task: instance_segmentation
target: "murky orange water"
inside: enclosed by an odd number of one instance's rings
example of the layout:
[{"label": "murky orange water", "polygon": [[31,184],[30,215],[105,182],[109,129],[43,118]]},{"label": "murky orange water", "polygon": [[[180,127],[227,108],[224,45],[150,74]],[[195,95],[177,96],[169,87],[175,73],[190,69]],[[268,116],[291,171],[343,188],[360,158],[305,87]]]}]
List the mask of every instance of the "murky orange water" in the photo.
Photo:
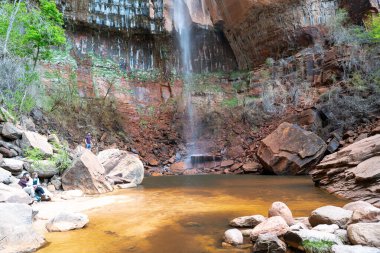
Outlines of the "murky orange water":
[{"label": "murky orange water", "polygon": [[85,229],[61,233],[50,233],[45,236],[50,244],[37,252],[42,253],[145,253],[188,253],[231,252],[249,252],[249,250],[234,250],[221,248],[221,240],[224,232],[228,227],[228,221],[234,217],[257,214],[266,215],[269,207],[273,201],[283,201],[291,208],[294,216],[308,216],[313,209],[327,204],[341,206],[347,201],[333,197],[314,187],[310,178],[306,177],[247,176],[207,175],[209,176],[153,177],[145,179],[143,185],[136,189],[130,189],[116,192],[111,195],[124,195],[128,197],[124,201],[89,211],[90,223]]}]

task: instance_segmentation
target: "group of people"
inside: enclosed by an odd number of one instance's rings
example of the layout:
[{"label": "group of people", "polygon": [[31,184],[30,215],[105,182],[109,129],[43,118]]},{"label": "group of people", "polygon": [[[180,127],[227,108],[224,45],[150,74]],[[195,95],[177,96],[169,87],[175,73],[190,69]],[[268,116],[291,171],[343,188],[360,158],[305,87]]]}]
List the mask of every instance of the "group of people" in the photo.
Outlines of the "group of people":
[{"label": "group of people", "polygon": [[25,172],[22,176],[18,183],[24,190],[27,193],[36,201],[38,201],[38,202],[42,200],[46,201],[50,200],[50,198],[42,187],[39,180],[38,173],[36,172],[33,173],[31,178],[29,173]]}]

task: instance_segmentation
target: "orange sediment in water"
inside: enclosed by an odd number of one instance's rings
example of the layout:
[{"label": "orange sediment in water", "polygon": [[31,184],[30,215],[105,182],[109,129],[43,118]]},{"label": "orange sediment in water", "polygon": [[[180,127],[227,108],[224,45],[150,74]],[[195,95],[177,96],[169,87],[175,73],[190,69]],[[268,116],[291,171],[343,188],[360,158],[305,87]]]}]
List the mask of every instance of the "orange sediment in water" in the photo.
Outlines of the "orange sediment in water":
[{"label": "orange sediment in water", "polygon": [[259,214],[266,216],[271,203],[275,201],[283,201],[289,206],[295,217],[302,216],[308,216],[313,209],[325,205],[332,205],[341,206],[347,202],[327,194],[319,189],[314,187],[309,177],[244,176],[207,175],[201,176],[166,177],[146,178],[143,185],[135,189],[130,189],[111,193],[112,196],[123,196],[120,200],[112,204],[89,211],[90,222],[86,228],[75,231],[45,234],[49,244],[37,252],[42,253],[126,253],[130,252],[141,253],[198,253],[221,252],[250,252],[250,250],[233,249],[223,249],[221,245],[223,234],[228,227],[228,223],[230,219],[240,216]]}]

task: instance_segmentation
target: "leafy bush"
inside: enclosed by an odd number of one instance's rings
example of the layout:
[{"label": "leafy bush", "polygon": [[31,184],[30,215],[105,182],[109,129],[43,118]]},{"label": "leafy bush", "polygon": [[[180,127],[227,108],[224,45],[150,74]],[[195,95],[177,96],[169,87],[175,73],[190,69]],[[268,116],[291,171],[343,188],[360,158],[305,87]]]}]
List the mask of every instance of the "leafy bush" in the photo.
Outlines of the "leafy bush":
[{"label": "leafy bush", "polygon": [[224,99],[222,102],[222,104],[223,106],[231,108],[236,107],[239,105],[239,101],[238,98],[234,97],[235,98],[228,99]]},{"label": "leafy bush", "polygon": [[60,173],[62,173],[68,168],[71,166],[72,162],[70,155],[68,151],[68,147],[56,143],[52,144],[54,145],[56,153],[48,159],[53,162],[58,169]]},{"label": "leafy bush", "polygon": [[24,154],[27,159],[32,161],[35,162],[40,161],[38,160],[42,160],[46,157],[45,156],[40,149],[36,148],[26,148],[28,149],[24,150]]},{"label": "leafy bush", "polygon": [[329,253],[331,252],[331,248],[335,243],[336,242],[325,240],[317,240],[319,241],[313,240],[306,240],[302,242],[302,245],[307,253]]}]

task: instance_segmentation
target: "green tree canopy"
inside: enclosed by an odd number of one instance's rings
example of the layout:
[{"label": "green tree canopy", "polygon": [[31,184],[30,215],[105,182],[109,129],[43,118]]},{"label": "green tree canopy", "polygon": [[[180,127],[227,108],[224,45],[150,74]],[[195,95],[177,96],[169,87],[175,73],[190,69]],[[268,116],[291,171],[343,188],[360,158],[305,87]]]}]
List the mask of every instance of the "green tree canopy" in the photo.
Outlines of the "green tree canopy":
[{"label": "green tree canopy", "polygon": [[[39,59],[47,59],[50,55],[50,50],[52,46],[59,46],[64,45],[66,41],[63,27],[63,15],[58,10],[54,1],[50,0],[39,0],[37,5],[33,5],[20,2],[14,4],[8,3],[2,3],[0,10],[1,14],[0,21],[0,38],[5,39],[10,26],[12,28],[10,33],[8,50],[13,53],[22,57],[32,57],[34,64],[34,68]],[[15,14],[13,24],[12,21],[12,16]]]}]

